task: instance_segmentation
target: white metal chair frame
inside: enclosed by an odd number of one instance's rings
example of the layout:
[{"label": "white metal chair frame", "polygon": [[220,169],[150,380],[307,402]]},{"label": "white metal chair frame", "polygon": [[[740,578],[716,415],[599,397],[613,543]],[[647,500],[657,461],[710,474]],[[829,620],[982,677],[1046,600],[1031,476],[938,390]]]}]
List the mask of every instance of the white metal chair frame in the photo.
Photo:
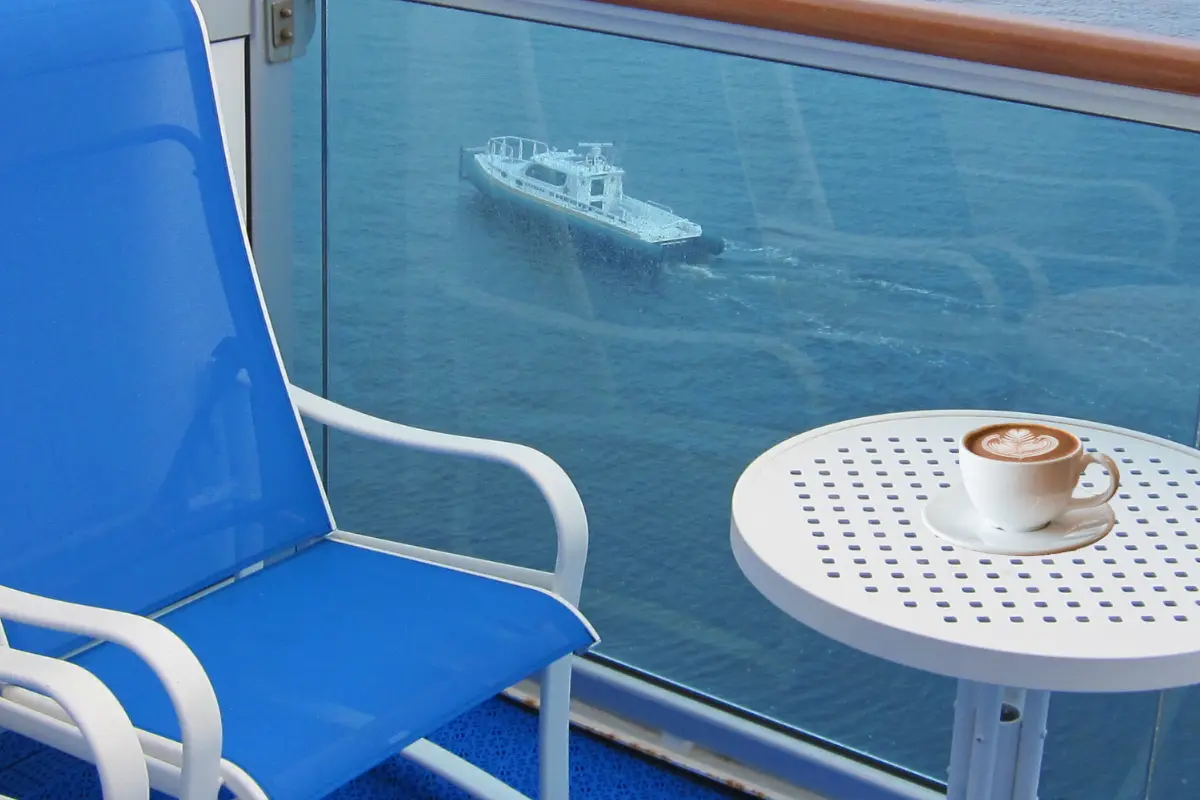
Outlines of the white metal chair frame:
[{"label": "white metal chair frame", "polygon": [[[216,696],[199,660],[173,632],[151,619],[132,614],[70,603],[0,587],[0,618],[117,643],[137,653],[156,673],[173,702],[182,733],[182,743],[134,728],[117,701],[98,679],[72,663],[0,647],[0,680],[9,682],[0,693],[0,725],[98,765],[106,800],[145,800],[150,786],[184,800],[213,800],[223,784],[241,800],[270,800],[250,775],[221,756],[222,724]],[[335,531],[329,537],[400,555],[407,555],[551,591],[578,606],[588,546],[587,522],[581,498],[566,472],[547,455],[523,445],[428,431],[376,418],[291,386],[291,396],[298,411],[314,421],[365,438],[419,450],[503,463],[521,471],[536,484],[552,513],[557,534],[557,558],[553,573],[427,549],[362,535]],[[560,800],[569,794],[568,738],[572,656],[565,656],[542,671],[540,685],[539,740],[539,797]],[[490,800],[516,800],[524,796],[485,771],[425,739],[404,748],[401,754],[476,796]],[[145,762],[135,765],[131,748],[137,744]]]}]

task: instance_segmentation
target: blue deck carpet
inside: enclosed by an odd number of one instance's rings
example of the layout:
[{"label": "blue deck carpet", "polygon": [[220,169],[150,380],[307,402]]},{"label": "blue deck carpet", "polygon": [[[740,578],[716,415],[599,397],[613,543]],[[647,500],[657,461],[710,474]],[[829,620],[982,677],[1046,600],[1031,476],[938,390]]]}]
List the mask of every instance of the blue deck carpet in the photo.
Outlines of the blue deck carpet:
[{"label": "blue deck carpet", "polygon": [[[740,800],[746,796],[641,757],[631,751],[574,729],[571,743],[572,797],[587,800]],[[537,789],[536,715],[520,706],[498,697],[442,728],[429,738],[479,765],[526,794],[535,798]],[[94,767],[12,733],[0,733],[0,793],[21,800],[100,800],[101,795]],[[468,796],[449,783],[400,758],[393,758],[330,795],[327,800],[467,800]],[[152,793],[155,800],[165,799],[164,795]]]}]

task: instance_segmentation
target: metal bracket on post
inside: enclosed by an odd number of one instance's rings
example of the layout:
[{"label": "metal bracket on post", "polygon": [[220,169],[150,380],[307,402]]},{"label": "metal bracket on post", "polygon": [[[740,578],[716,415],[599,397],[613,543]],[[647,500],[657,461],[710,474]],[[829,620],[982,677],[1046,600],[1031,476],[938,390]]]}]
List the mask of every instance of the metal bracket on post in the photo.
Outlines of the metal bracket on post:
[{"label": "metal bracket on post", "polygon": [[315,29],[316,9],[316,0],[264,0],[266,18],[270,36],[266,37],[267,61],[273,63],[289,61],[303,55]]}]

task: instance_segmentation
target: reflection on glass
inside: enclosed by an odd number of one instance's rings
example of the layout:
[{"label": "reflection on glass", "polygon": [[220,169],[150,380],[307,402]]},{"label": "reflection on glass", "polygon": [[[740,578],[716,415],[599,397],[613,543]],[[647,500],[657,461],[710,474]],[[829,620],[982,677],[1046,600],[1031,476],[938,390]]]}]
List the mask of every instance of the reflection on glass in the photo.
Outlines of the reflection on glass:
[{"label": "reflection on glass", "polygon": [[[884,663],[834,644],[775,611],[743,580],[728,550],[729,497],[741,469],[762,450],[799,430],[859,415],[915,408],[1000,408],[1088,417],[1190,442],[1195,423],[1198,380],[1190,348],[1200,331],[1200,144],[1195,135],[910,86],[405,3],[379,0],[336,7],[330,25],[330,291],[332,396],[373,412],[420,426],[527,442],[553,455],[579,483],[592,522],[593,542],[583,604],[603,636],[602,653],[940,779],[946,774],[953,682]],[[343,528],[394,531],[396,538],[545,567],[553,560],[550,521],[530,485],[502,469],[406,453],[335,437],[331,442],[331,488]],[[724,253],[697,263],[651,264],[592,252],[564,228],[503,211],[460,178],[460,149],[515,135],[586,153],[580,142],[609,142],[629,195],[663,204],[721,237]],[[1046,797],[1097,798],[1144,780],[1157,696],[1055,697],[1044,790]]]}]

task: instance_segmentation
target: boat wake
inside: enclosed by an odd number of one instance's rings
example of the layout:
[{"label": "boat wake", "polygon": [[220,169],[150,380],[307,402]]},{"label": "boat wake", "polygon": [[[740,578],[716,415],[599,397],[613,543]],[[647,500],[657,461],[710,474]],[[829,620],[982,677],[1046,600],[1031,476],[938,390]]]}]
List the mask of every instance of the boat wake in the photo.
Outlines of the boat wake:
[{"label": "boat wake", "polygon": [[719,272],[712,264],[679,263],[665,266],[664,271],[686,279],[699,280],[726,281],[730,275]]},{"label": "boat wake", "polygon": [[[814,258],[799,248],[789,248],[770,245],[756,245],[727,239],[725,252],[717,262],[678,272],[681,276],[696,280],[741,280],[748,283],[784,289],[793,286],[817,293],[843,291],[876,295],[883,301],[889,295],[901,295],[939,303],[948,311],[976,311],[985,308],[986,304],[978,294],[962,295],[896,278],[884,278],[863,271],[850,264],[840,264],[825,258]],[[905,262],[894,266],[920,277],[922,273],[912,269],[916,262]]]}]

